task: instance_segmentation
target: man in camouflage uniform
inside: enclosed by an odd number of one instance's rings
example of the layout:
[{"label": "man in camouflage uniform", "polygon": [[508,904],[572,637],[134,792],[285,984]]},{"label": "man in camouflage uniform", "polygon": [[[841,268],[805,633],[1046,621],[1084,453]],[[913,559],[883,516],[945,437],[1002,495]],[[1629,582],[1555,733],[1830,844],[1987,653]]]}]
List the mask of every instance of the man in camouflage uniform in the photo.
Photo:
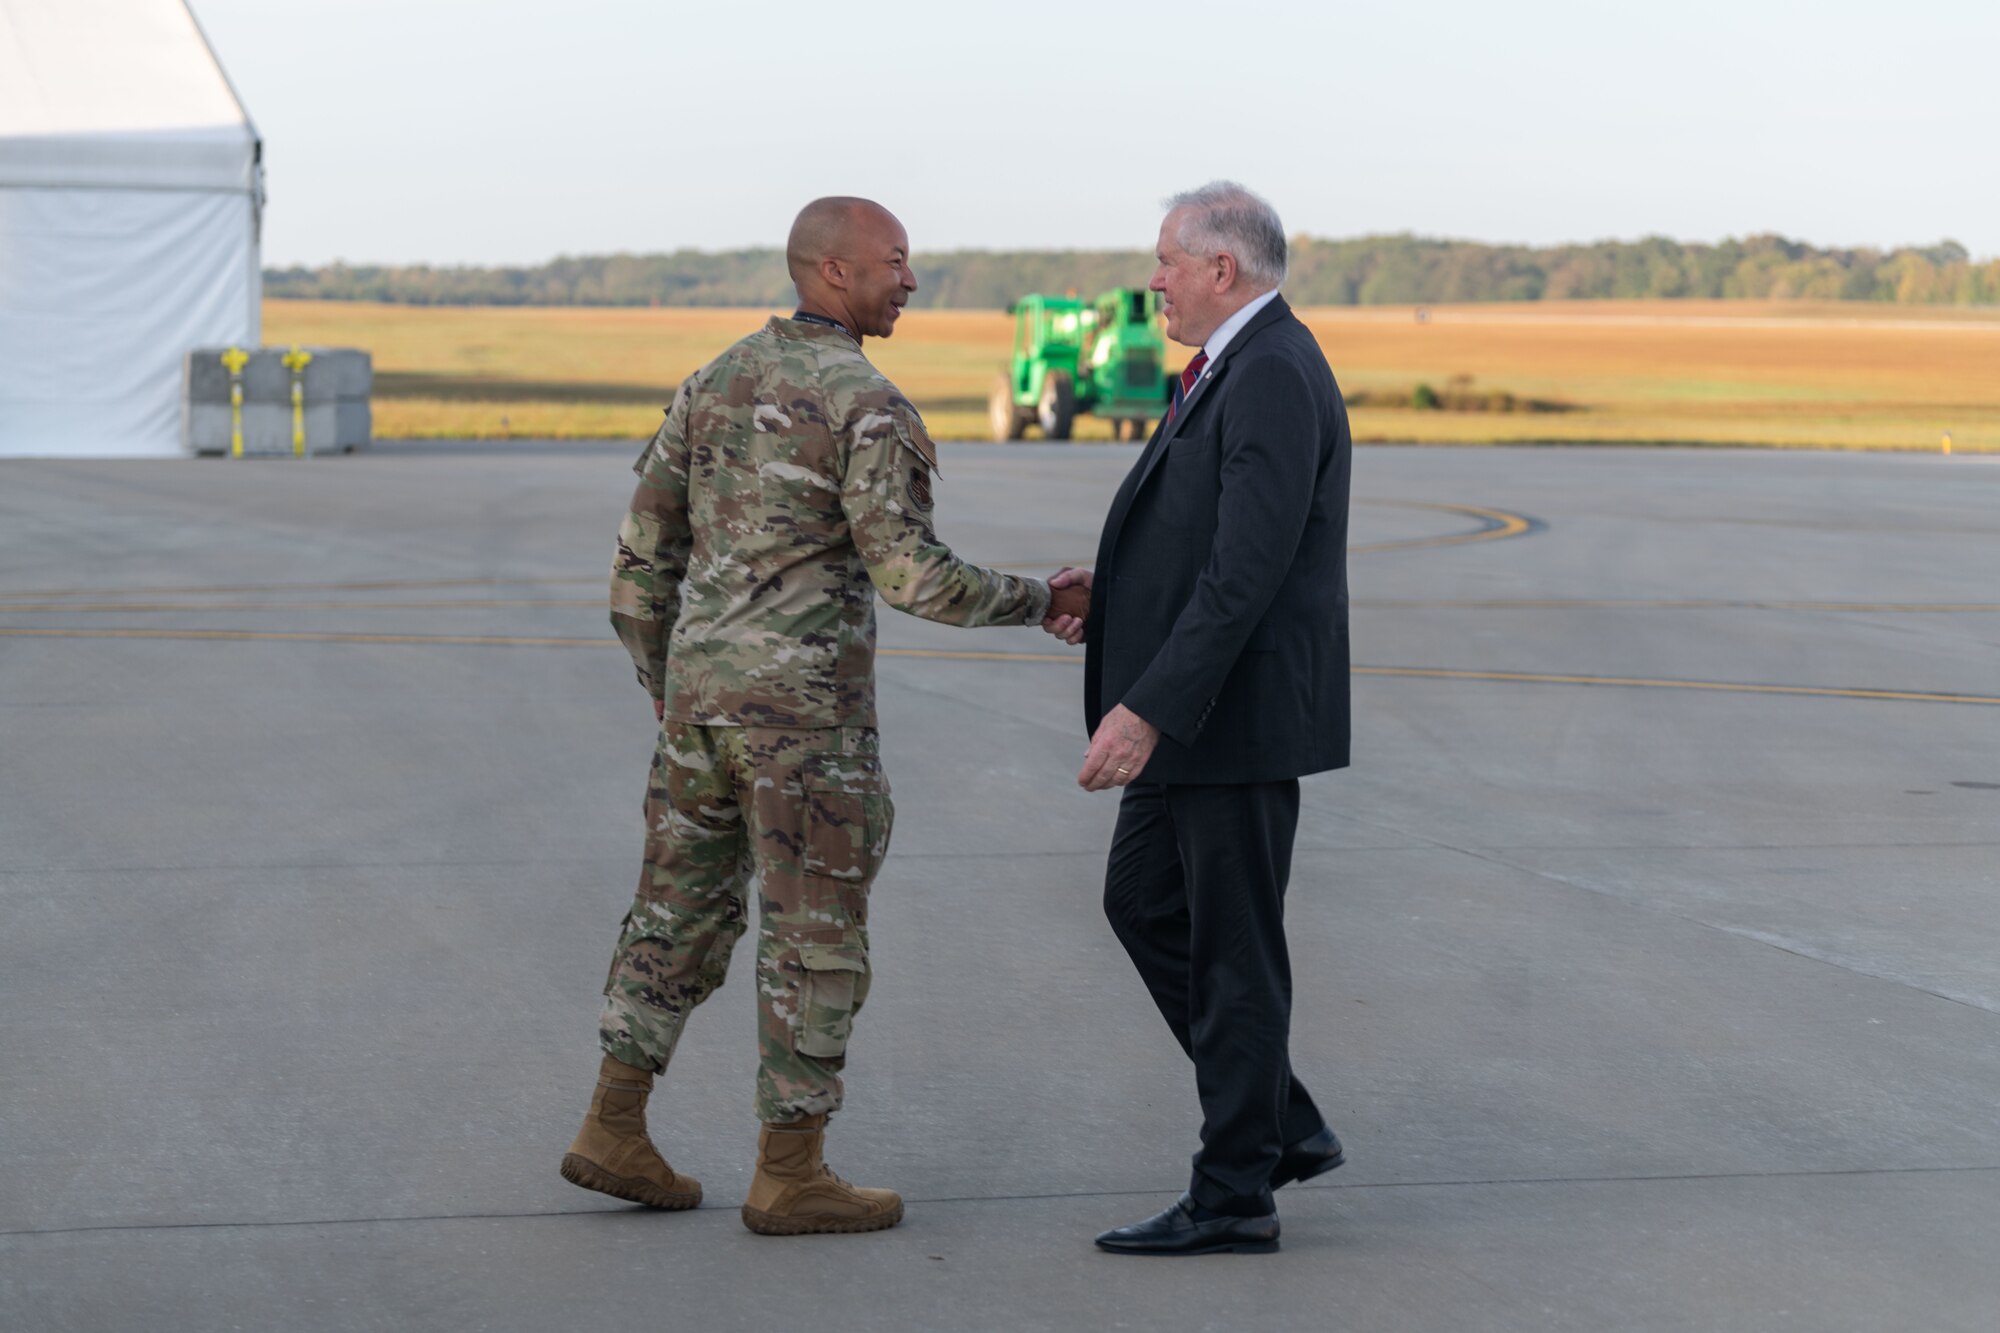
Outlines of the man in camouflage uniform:
[{"label": "man in camouflage uniform", "polygon": [[1081,614],[1086,594],[965,564],[936,537],[931,522],[936,452],[915,409],[862,355],[861,337],[888,337],[915,285],[902,226],[883,208],[862,199],[821,199],[800,213],[787,247],[800,310],[748,336],[681,384],[662,426],[636,465],[640,480],[618,538],[611,616],[662,721],[646,802],[645,868],[618,944],[599,1028],[605,1062],[589,1115],[561,1170],[575,1184],[660,1208],[690,1208],[700,1201],[700,1184],[669,1167],[647,1139],[642,1111],[654,1074],[666,1069],[689,1013],[722,983],[734,941],[746,930],[748,886],[760,893],[756,977],[760,1014],[759,1161],[742,1219],[761,1234],[869,1231],[895,1225],[903,1207],[894,1191],[853,1187],[821,1164],[821,1131],[842,1098],[841,1071],[852,1023],[869,990],[867,895],[889,841],[893,811],[877,744],[873,670],[876,593],[899,610],[954,625],[1038,624],[1058,613]]}]

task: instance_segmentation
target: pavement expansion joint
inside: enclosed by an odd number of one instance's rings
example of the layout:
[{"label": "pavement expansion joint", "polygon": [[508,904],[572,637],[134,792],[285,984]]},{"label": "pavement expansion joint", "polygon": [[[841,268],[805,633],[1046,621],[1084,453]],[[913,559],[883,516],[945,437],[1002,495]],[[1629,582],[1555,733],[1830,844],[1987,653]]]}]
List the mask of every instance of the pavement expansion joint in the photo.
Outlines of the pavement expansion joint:
[{"label": "pavement expansion joint", "polygon": [[[1836,969],[1849,974],[1891,984],[1979,1012],[2000,1013],[2000,1006],[1983,999],[1945,993],[1908,979],[1854,965],[1796,942],[1781,941],[1764,932],[1753,931],[1675,911],[1655,903],[1641,901],[1572,875],[1564,875],[1507,858],[1500,849],[1463,846],[1379,820],[1343,812],[1345,817],[1358,824],[1423,844],[1428,849],[1448,852],[1588,893],[1636,910],[1683,922],[1741,940],[1752,941],[1788,955]],[[1316,805],[1309,805],[1317,814],[1323,811]]]},{"label": "pavement expansion joint", "polygon": [[1955,1005],[1990,1014],[2000,1014],[2000,1005],[1986,998],[1954,994],[1902,977],[1851,963],[1801,942],[1777,939],[1768,932],[1752,930],[1674,911],[1654,903],[1640,902],[1576,877],[1558,874],[1496,856],[1487,856],[1465,849],[1456,849],[1467,855],[1541,878],[1739,939],[1751,941],[1783,953],[1855,976],[1887,983]]},{"label": "pavement expansion joint", "polygon": [[[1585,1185],[1655,1184],[2000,1173],[2000,1163],[1935,1166],[1830,1168],[1765,1171],[1461,1178],[1436,1180],[1304,1182],[1287,1187],[1292,1193],[1331,1194],[1340,1192]],[[517,1221],[586,1217],[656,1218],[660,1210],[634,1205],[619,1207],[262,1220],[120,1223],[0,1230],[0,1239],[24,1239],[102,1233],[368,1226],[448,1222]],[[904,1196],[910,1205],[939,1206],[1161,1197],[1176,1194],[1179,1185],[1158,1188],[944,1196]],[[681,1214],[736,1215],[738,1206],[720,1202],[706,1202]]]}]

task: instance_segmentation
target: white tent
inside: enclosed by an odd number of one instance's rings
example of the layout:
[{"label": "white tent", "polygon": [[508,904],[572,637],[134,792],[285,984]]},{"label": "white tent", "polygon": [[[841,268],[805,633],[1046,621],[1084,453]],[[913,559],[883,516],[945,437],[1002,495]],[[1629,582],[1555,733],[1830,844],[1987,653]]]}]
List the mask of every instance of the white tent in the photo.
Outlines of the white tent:
[{"label": "white tent", "polygon": [[260,334],[261,143],[185,0],[0,0],[0,456],[138,457],[179,455],[181,366],[185,353],[196,346],[256,345]]}]

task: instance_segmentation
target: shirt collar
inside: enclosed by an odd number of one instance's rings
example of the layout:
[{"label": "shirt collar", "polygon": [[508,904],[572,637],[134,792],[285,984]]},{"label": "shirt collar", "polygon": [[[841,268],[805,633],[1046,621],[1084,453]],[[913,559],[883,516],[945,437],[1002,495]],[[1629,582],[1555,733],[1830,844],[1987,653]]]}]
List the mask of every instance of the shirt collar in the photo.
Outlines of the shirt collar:
[{"label": "shirt collar", "polygon": [[1218,359],[1231,341],[1254,316],[1279,296],[1275,288],[1254,298],[1223,322],[1205,343],[1202,349],[1211,365]]}]

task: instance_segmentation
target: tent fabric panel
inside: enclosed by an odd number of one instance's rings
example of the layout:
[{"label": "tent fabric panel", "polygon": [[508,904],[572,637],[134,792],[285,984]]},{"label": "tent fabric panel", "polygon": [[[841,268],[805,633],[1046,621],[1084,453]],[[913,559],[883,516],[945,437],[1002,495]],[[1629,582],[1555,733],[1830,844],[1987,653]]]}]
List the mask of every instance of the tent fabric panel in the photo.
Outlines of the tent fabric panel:
[{"label": "tent fabric panel", "polygon": [[252,200],[215,193],[87,190],[0,190],[0,456],[109,457],[177,456],[180,451],[181,366],[187,350],[208,345],[255,344],[257,279]]},{"label": "tent fabric panel", "polygon": [[246,125],[248,119],[184,0],[0,0],[0,136],[117,132]]}]

